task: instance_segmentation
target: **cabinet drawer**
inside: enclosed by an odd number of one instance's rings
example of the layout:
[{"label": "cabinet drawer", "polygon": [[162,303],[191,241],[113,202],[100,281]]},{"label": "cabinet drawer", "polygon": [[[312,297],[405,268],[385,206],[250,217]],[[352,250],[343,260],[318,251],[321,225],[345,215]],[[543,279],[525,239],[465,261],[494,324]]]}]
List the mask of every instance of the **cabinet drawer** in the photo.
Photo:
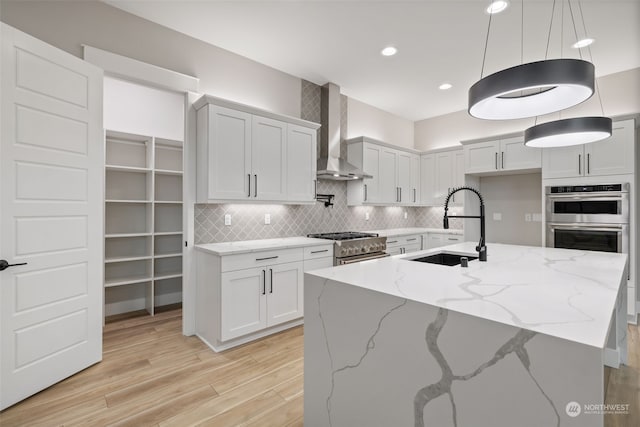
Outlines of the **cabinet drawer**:
[{"label": "cabinet drawer", "polygon": [[264,266],[269,265],[274,265],[288,262],[303,261],[303,248],[289,248],[285,249],[264,251],[223,256],[221,260],[221,271],[231,271]]},{"label": "cabinet drawer", "polygon": [[305,272],[317,269],[333,267],[333,257],[326,257],[320,258],[308,259],[304,261],[304,272]]},{"label": "cabinet drawer", "polygon": [[428,248],[432,248],[454,244],[463,242],[463,236],[459,235],[447,234],[441,234],[437,233],[431,234],[431,232],[428,236],[428,241],[426,247]]},{"label": "cabinet drawer", "polygon": [[304,247],[304,260],[326,257],[333,257],[333,248],[334,248],[333,244],[329,244],[325,245],[309,247]]},{"label": "cabinet drawer", "polygon": [[387,237],[387,248],[391,247],[392,248],[394,247],[421,244],[421,235],[404,235],[402,236],[393,236]]}]

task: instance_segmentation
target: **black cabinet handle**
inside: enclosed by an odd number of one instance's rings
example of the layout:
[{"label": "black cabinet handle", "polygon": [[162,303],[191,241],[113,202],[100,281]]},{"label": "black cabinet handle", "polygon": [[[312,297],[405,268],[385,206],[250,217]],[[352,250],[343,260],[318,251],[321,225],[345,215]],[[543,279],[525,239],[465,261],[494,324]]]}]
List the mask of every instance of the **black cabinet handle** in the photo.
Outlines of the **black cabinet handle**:
[{"label": "black cabinet handle", "polygon": [[410,241],[415,241],[418,239],[416,238],[410,238],[412,239],[407,239],[408,243]]},{"label": "black cabinet handle", "polygon": [[251,197],[251,174],[247,174],[248,178],[248,197]]},{"label": "black cabinet handle", "polygon": [[266,271],[264,270],[262,270],[263,280],[263,286],[262,295],[265,295],[266,293]]},{"label": "black cabinet handle", "polygon": [[504,169],[504,152],[501,152],[501,168]]},{"label": "black cabinet handle", "polygon": [[314,180],[314,199],[318,198],[317,197],[317,180]]},{"label": "black cabinet handle", "polygon": [[413,201],[415,204],[416,200],[416,190],[414,187],[413,192]]},{"label": "black cabinet handle", "polygon": [[368,197],[367,188],[367,184],[364,184],[364,199],[366,202]]},{"label": "black cabinet handle", "polygon": [[324,249],[324,250],[311,251],[310,253],[313,254],[319,253],[328,252],[328,249]]},{"label": "black cabinet handle", "polygon": [[262,261],[267,260],[276,259],[279,257],[277,256],[270,256],[272,257],[256,258],[256,261]]},{"label": "black cabinet handle", "polygon": [[254,175],[254,197],[257,197],[257,175],[258,174]]},{"label": "black cabinet handle", "polygon": [[270,293],[273,293],[273,270],[271,269],[269,269],[270,273]]},{"label": "black cabinet handle", "polygon": [[579,175],[582,173],[581,170],[581,156],[579,153],[578,158],[578,169],[579,167],[578,171]]},{"label": "black cabinet handle", "polygon": [[17,266],[27,265],[27,263],[19,263],[9,264],[6,260],[2,259],[1,261],[0,259],[0,271],[2,271],[10,267]]},{"label": "black cabinet handle", "polygon": [[590,153],[588,153],[587,156],[587,174],[590,174]]},{"label": "black cabinet handle", "polygon": [[499,153],[495,152],[495,168],[497,171],[498,167],[498,154]]}]

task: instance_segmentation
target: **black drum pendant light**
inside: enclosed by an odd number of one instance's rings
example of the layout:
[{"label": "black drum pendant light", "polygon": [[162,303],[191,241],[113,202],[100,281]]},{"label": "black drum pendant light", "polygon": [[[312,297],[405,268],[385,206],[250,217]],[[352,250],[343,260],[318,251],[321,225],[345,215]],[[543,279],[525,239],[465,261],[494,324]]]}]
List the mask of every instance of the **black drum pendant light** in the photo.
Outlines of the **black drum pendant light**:
[{"label": "black drum pendant light", "polygon": [[[495,73],[482,78],[491,23],[490,14],[480,80],[470,87],[468,97],[468,111],[471,116],[482,119],[497,120],[517,119],[538,116],[555,112],[574,106],[590,98],[594,92],[595,73],[593,64],[587,61],[574,59],[563,59],[545,60],[518,65]],[[554,1],[549,32],[550,39],[555,5]]]},{"label": "black drum pendant light", "polygon": [[[580,117],[563,119],[535,125],[525,130],[524,135],[524,142],[526,146],[542,148],[547,147],[564,147],[574,145],[585,144],[605,139],[611,136],[612,132],[612,122],[611,118],[597,116],[599,117]],[[602,115],[604,116],[604,112],[600,93],[596,84],[596,90]],[[579,8],[585,33],[586,29],[580,3],[578,3]],[[569,6],[571,10],[571,15],[573,19],[573,11],[569,0]],[[577,33],[574,20],[574,29],[577,40]],[[590,47],[589,49],[590,57],[592,57]]]}]

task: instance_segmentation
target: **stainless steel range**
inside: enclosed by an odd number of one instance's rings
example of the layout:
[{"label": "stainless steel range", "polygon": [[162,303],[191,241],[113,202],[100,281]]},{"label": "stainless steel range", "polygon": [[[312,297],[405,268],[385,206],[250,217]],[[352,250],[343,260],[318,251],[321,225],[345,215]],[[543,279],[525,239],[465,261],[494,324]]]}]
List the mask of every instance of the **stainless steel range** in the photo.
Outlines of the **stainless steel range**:
[{"label": "stainless steel range", "polygon": [[307,237],[325,239],[334,241],[334,265],[342,265],[389,256],[389,254],[385,253],[386,247],[386,237],[381,237],[377,234],[373,233],[353,232],[339,232],[335,233],[325,233],[309,234]]}]

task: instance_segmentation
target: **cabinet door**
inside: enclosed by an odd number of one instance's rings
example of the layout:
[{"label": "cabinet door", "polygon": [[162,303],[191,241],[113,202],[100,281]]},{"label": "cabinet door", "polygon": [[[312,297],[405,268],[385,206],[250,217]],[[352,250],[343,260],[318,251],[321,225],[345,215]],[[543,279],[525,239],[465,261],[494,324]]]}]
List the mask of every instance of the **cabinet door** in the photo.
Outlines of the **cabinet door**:
[{"label": "cabinet door", "polygon": [[400,195],[399,202],[405,204],[413,202],[413,194],[411,184],[411,154],[405,152],[399,151],[397,155],[397,166],[396,170],[397,174],[397,185],[400,189],[399,194]]},{"label": "cabinet door", "polygon": [[263,329],[267,326],[267,315],[265,277],[267,273],[266,268],[249,269],[222,273],[221,278],[221,340],[223,341]]},{"label": "cabinet door", "polygon": [[380,147],[379,180],[379,202],[390,204],[398,203],[399,192],[396,180],[397,175],[396,170],[398,153],[396,150],[384,147]]},{"label": "cabinet door", "polygon": [[207,199],[212,200],[220,199],[227,200],[245,200],[249,198],[249,175],[251,171],[251,115],[246,113],[217,106],[210,105],[209,115],[207,176],[208,182],[208,190]]},{"label": "cabinet door", "polygon": [[287,154],[286,158],[287,170],[286,176],[287,180],[287,192],[289,200],[302,202],[313,201],[316,195],[316,169],[317,165],[316,160],[317,155],[316,146],[317,132],[315,130],[295,125],[289,124],[287,134]]},{"label": "cabinet door", "polygon": [[363,144],[363,171],[372,176],[372,178],[366,179],[363,180],[364,189],[363,201],[369,203],[374,203],[380,201],[379,181],[380,183],[380,161],[381,149],[377,146],[369,144]]},{"label": "cabinet door", "polygon": [[584,174],[584,149],[582,145],[577,146],[546,148],[543,149],[543,165],[542,170],[543,178],[553,178],[576,177]]},{"label": "cabinet door", "polygon": [[634,158],[634,133],[633,120],[619,122],[613,123],[613,129],[611,137],[605,140],[584,145],[585,157],[585,175],[600,175],[633,174]]},{"label": "cabinet door", "polygon": [[493,172],[498,170],[500,166],[498,157],[500,149],[500,141],[489,141],[487,142],[477,143],[463,146],[463,148],[465,159],[465,173],[474,173]]},{"label": "cabinet door", "polygon": [[[452,162],[453,167],[452,170],[452,188],[457,188],[465,185],[465,165],[464,154],[463,150],[460,150],[452,152],[453,157]],[[464,193],[459,192],[453,195],[453,205],[459,206],[463,205],[464,199]]]},{"label": "cabinet door", "polygon": [[500,163],[499,167],[504,170],[514,170],[540,168],[541,166],[541,148],[525,147],[523,136],[501,140],[500,149]]},{"label": "cabinet door", "polygon": [[453,182],[453,152],[444,152],[442,153],[437,153],[435,161],[436,165],[436,181],[435,192],[433,200],[435,205],[443,205],[448,194],[454,185]]},{"label": "cabinet door", "polygon": [[429,154],[420,156],[420,195],[421,203],[425,205],[435,205],[434,199],[436,194],[436,161],[435,154]]},{"label": "cabinet door", "polygon": [[252,125],[252,146],[251,150],[252,180],[252,196],[257,200],[281,201],[286,200],[286,162],[287,124],[283,122],[258,116],[253,116]]},{"label": "cabinet door", "polygon": [[323,257],[319,258],[304,260],[303,267],[304,265],[304,272],[305,272],[317,269],[333,267],[333,257]]},{"label": "cabinet door", "polygon": [[420,156],[416,154],[412,154],[410,164],[410,184],[409,203],[414,204],[420,204]]},{"label": "cabinet door", "polygon": [[267,326],[271,326],[299,318],[303,316],[303,262],[293,262],[291,263],[281,264],[269,267],[267,273]]}]

